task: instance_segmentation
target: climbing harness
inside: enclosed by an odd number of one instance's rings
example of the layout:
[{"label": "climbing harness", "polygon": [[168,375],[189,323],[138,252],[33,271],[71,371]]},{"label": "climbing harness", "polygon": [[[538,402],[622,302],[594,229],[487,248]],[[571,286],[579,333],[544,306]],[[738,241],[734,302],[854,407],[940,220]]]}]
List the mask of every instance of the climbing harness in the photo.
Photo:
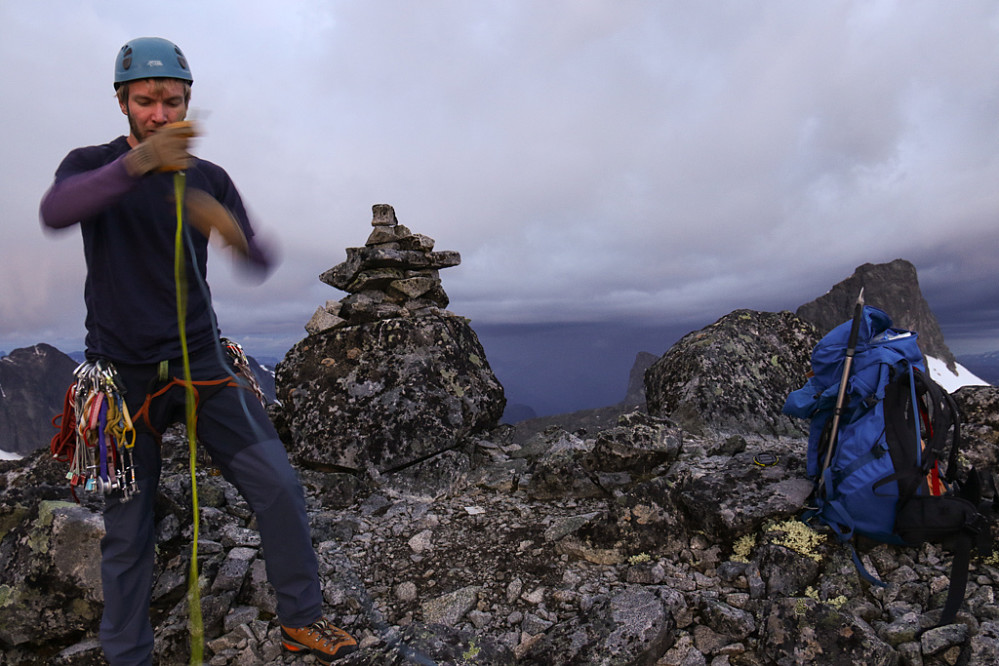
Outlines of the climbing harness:
[{"label": "climbing harness", "polygon": [[104,359],[81,363],[74,372],[75,381],[67,390],[63,413],[52,420],[61,429],[51,441],[51,451],[58,461],[71,463],[67,474],[74,499],[78,501],[75,490],[78,485],[89,491],[97,491],[107,495],[116,490],[121,491],[122,501],[128,501],[139,492],[136,480],[133,456],[136,432],[124,398],[124,387],[112,363]]},{"label": "climbing harness", "polygon": [[[246,378],[240,370],[220,379],[208,380],[193,380],[189,382],[184,379],[169,376],[169,362],[161,362],[156,385],[147,393],[141,406],[137,409],[132,418],[136,428],[150,433],[160,442],[164,433],[159,432],[153,424],[158,421],[154,404],[161,398],[176,388],[184,391],[186,400],[189,388],[193,394],[196,415],[200,411],[201,405],[226,388],[239,388],[253,391],[262,404],[266,404],[263,394],[247,363],[246,371],[251,373],[251,377]],[[223,339],[219,341],[227,350],[231,349],[230,345],[239,348],[238,343]],[[239,362],[229,353],[229,357],[237,368]]]},{"label": "climbing harness", "polygon": [[[51,440],[50,448],[54,458],[70,465],[66,477],[70,482],[72,495],[78,501],[75,489],[79,486],[88,491],[99,491],[106,495],[121,489],[123,501],[128,501],[138,490],[132,459],[135,439],[140,431],[150,432],[159,442],[163,436],[153,425],[155,417],[150,414],[153,403],[174,388],[187,389],[187,384],[181,379],[169,377],[165,362],[160,365],[160,387],[146,395],[144,403],[131,414],[124,399],[125,389],[113,363],[105,358],[81,363],[74,372],[75,381],[66,390],[62,412],[52,419],[53,426],[59,430]],[[235,369],[229,376],[216,380],[193,381],[196,410],[219,391],[228,388],[240,388],[251,391],[263,405],[266,399],[242,347],[236,342],[222,337],[218,343]]]}]

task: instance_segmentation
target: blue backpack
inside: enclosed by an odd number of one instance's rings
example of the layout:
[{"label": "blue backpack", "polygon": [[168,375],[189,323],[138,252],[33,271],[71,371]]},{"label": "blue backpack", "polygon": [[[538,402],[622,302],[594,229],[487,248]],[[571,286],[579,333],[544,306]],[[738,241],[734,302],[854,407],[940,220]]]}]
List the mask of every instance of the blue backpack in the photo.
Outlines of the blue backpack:
[{"label": "blue backpack", "polygon": [[803,520],[824,524],[839,540],[850,544],[855,564],[863,577],[878,586],[885,584],[867,572],[851,544],[855,534],[885,544],[916,546],[927,541],[941,544],[954,553],[950,588],[940,624],[951,624],[964,597],[971,549],[976,545],[985,554],[991,551],[991,533],[981,505],[983,478],[973,469],[964,482],[959,480],[960,415],[952,396],[928,377],[915,332],[893,328],[890,316],[875,307],[858,305],[859,324],[841,409],[837,420],[835,413],[854,321],[845,322],[825,335],[812,351],[810,376],[802,388],[790,393],[782,410],[786,414],[810,420],[806,473],[816,484]]}]

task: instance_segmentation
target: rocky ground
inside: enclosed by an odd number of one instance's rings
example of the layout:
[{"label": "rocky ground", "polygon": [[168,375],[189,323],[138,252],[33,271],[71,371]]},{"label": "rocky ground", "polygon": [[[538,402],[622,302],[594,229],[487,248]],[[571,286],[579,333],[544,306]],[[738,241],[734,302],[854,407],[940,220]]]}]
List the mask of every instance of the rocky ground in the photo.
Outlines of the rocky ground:
[{"label": "rocky ground", "polygon": [[[740,310],[681,340],[645,372],[646,409],[573,416],[541,431],[497,425],[503,398],[467,321],[428,307],[426,315],[363,323],[364,331],[336,325],[308,337],[278,366],[278,391],[287,413],[273,414],[305,487],[328,613],[361,640],[361,650],[340,662],[348,665],[747,666],[806,664],[932,666],[999,663],[999,559],[984,554],[974,560],[963,606],[954,624],[937,627],[948,586],[951,557],[935,544],[910,549],[858,542],[861,560],[886,586],[872,586],[859,576],[847,548],[799,521],[813,484],[805,477],[806,425],[780,414],[787,393],[800,387],[817,334],[815,327],[791,314]],[[81,493],[82,505],[71,502],[64,467],[41,450],[19,461],[0,461],[0,665],[79,666],[104,663],[96,637],[102,602],[99,575],[100,498]],[[199,502],[198,587],[204,626],[203,662],[214,666],[316,663],[281,651],[275,607],[252,514],[234,489],[201,460],[196,479]],[[189,664],[188,572],[194,538],[191,485],[185,439],[175,430],[164,439],[165,464],[157,501],[157,560],[152,613],[159,666]],[[999,388],[965,387],[954,394],[966,422],[961,465],[999,473]]]},{"label": "rocky ground", "polygon": [[[329,613],[361,640],[362,649],[343,664],[606,664],[691,665],[832,663],[839,664],[980,664],[999,659],[999,612],[994,604],[999,568],[977,561],[958,625],[932,628],[946,589],[950,559],[939,549],[864,548],[865,561],[890,584],[883,590],[862,583],[843,548],[804,528],[793,519],[809,487],[801,478],[803,439],[715,433],[695,436],[647,415],[636,414],[600,436],[551,428],[522,445],[513,442],[512,428],[501,428],[468,448],[390,477],[366,478],[303,470]],[[0,664],[103,664],[94,634],[100,595],[92,578],[99,519],[88,507],[54,502],[67,496],[58,471],[43,455],[20,463],[4,463],[2,554],[6,565],[0,598]],[[205,664],[316,663],[280,652],[272,592],[264,580],[259,542],[248,511],[234,490],[204,464],[197,480],[202,509],[199,554],[206,635]],[[170,437],[172,461],[161,488],[160,557],[154,605],[159,664],[187,664],[187,616],[184,595],[191,531],[183,441]],[[764,451],[780,458],[771,468],[754,464],[753,458]]]}]

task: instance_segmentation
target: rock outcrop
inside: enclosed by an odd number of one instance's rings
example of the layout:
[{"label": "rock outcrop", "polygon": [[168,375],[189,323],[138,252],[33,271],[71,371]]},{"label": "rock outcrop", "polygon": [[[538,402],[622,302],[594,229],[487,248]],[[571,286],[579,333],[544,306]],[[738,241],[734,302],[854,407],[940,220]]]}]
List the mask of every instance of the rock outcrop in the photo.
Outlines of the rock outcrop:
[{"label": "rock outcrop", "polygon": [[924,355],[935,357],[945,362],[952,372],[956,370],[956,359],[945,343],[943,334],[936,318],[921,292],[915,267],[907,260],[898,259],[885,264],[866,264],[859,266],[851,276],[833,286],[831,290],[819,298],[800,306],[795,312],[798,316],[814,324],[822,336],[852,316],[858,295],[863,287],[865,303],[883,309],[892,319],[895,327],[916,331],[919,335],[919,344]]},{"label": "rock outcrop", "polygon": [[781,409],[788,393],[802,386],[808,371],[811,352],[818,338],[815,328],[789,312],[771,313],[737,310],[705,328],[683,337],[645,372],[645,385],[648,409],[652,415],[672,418],[694,432],[706,427],[772,434],[796,434],[804,431],[801,422],[781,414]]},{"label": "rock outcrop", "polygon": [[[634,411],[595,432],[548,428],[518,445],[508,425],[487,430],[416,466],[423,476],[360,474],[301,469],[329,614],[359,637],[362,649],[342,662],[347,665],[566,665],[649,664],[788,665],[804,663],[953,665],[999,661],[999,612],[994,602],[999,570],[994,560],[975,560],[958,623],[936,628],[951,559],[935,544],[912,549],[860,543],[860,557],[889,586],[871,587],[858,575],[846,549],[796,519],[812,486],[804,477],[805,436],[767,432],[775,424],[761,420],[754,430],[713,427],[738,412],[747,394],[757,395],[761,411],[785,398],[781,366],[767,358],[739,386],[700,396],[706,415],[692,432],[674,420]],[[101,527],[94,498],[72,505],[59,464],[40,452],[0,467],[0,663],[68,665],[100,664],[96,633],[100,599],[94,566]],[[263,556],[248,508],[229,483],[203,468],[196,475],[201,506],[200,579],[208,664],[250,666],[301,661],[281,653],[273,593],[263,578]],[[185,592],[192,531],[191,490],[181,432],[170,432],[164,444],[165,461],[157,512],[159,540],[153,614],[159,664],[187,663]],[[760,350],[815,332],[791,315],[740,311],[700,332],[697,345],[681,346],[692,359],[673,358],[678,367],[722,368],[734,349],[749,349],[733,322],[752,322]],[[967,459],[983,469],[996,470],[995,442],[999,440],[999,388],[965,387],[954,395],[968,423]]]},{"label": "rock outcrop", "polygon": [[461,444],[466,438],[497,426],[505,404],[503,389],[491,371],[483,349],[467,321],[448,312],[414,317],[398,317],[362,324],[342,326],[311,336],[295,345],[277,368],[276,383],[289,449],[302,466],[319,469],[353,471],[375,469],[381,473],[397,470]]},{"label": "rock outcrop", "polygon": [[26,454],[36,449],[48,446],[54,432],[51,419],[57,414],[61,414],[66,391],[73,380],[73,372],[77,365],[70,357],[47,344],[38,344],[28,348],[15,349],[8,355],[0,358],[0,450],[21,454]]}]

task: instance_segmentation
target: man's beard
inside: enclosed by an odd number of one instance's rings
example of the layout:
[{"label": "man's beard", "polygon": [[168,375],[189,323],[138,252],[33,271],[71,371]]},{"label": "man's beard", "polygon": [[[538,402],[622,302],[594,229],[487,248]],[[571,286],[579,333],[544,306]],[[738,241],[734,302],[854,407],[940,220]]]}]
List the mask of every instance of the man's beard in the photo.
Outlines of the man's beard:
[{"label": "man's beard", "polygon": [[135,122],[133,118],[130,113],[127,116],[131,135],[136,138],[137,141],[141,143],[148,135],[141,130]]}]

